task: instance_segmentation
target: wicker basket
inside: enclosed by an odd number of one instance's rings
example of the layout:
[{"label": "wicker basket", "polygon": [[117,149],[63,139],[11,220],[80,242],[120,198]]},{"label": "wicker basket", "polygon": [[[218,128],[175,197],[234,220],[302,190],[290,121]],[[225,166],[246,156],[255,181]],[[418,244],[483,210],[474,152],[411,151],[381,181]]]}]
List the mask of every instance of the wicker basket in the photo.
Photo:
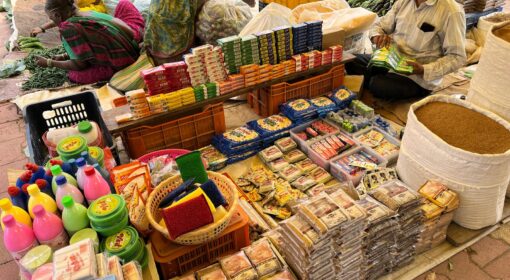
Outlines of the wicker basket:
[{"label": "wicker basket", "polygon": [[173,240],[170,237],[167,228],[159,224],[162,218],[161,211],[158,206],[165,196],[180,185],[182,181],[181,177],[178,175],[168,179],[159,184],[151,193],[146,204],[146,211],[149,221],[153,228],[163,234],[168,239],[176,243],[184,245],[198,245],[214,239],[220,235],[222,231],[226,229],[234,212],[236,211],[238,203],[238,193],[236,187],[233,182],[224,175],[214,172],[208,172],[209,179],[214,181],[224,196],[228,203],[228,207],[226,207],[227,213],[222,219],[193,231],[182,235]]}]

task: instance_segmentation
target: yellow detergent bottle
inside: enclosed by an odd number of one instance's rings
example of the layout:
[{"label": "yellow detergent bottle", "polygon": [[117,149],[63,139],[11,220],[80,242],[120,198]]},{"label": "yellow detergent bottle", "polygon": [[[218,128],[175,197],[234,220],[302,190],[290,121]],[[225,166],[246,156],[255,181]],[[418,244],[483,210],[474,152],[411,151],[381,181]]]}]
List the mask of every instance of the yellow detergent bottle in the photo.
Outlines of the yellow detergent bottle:
[{"label": "yellow detergent bottle", "polygon": [[28,209],[31,217],[34,218],[35,216],[33,212],[33,208],[37,205],[40,205],[44,207],[47,212],[50,212],[60,216],[60,214],[57,209],[57,205],[55,201],[48,195],[40,191],[39,187],[35,184],[31,184],[27,189],[30,196],[29,198],[28,205]]},{"label": "yellow detergent bottle", "polygon": [[[32,225],[32,221],[29,215],[26,211],[19,207],[12,205],[11,201],[7,198],[2,198],[4,199],[0,199],[0,208],[2,211],[0,215],[0,221],[2,220],[4,216],[8,215],[12,215],[16,221],[24,224],[30,227],[31,229]],[[4,228],[4,224],[5,223],[1,222],[2,231]]]}]

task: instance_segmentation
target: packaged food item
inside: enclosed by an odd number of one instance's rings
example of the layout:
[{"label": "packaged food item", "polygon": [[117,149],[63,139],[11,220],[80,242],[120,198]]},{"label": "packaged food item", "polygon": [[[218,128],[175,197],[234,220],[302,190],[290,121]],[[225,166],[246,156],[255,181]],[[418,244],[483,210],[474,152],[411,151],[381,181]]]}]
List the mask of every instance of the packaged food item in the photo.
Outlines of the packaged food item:
[{"label": "packaged food item", "polygon": [[303,160],[296,163],[295,164],[295,165],[298,169],[302,171],[302,173],[307,173],[315,169],[317,166],[311,159],[307,158]]},{"label": "packaged food item", "polygon": [[267,278],[264,280],[296,280],[296,279],[287,267],[286,269],[282,270],[282,271]]},{"label": "packaged food item", "polygon": [[243,251],[241,251],[234,254],[221,259],[219,262],[223,270],[229,279],[234,279],[238,280],[245,279],[249,280],[252,279],[257,279],[258,277],[256,270],[252,266],[249,260]]},{"label": "packaged food item", "polygon": [[301,206],[301,210],[304,216],[316,230],[322,234],[326,234],[330,231],[334,230],[342,224],[349,220],[348,214],[333,201],[330,197],[325,194],[320,194],[316,197],[313,197],[310,201],[306,202]]},{"label": "packaged food item", "polygon": [[399,207],[407,207],[411,204],[420,204],[420,200],[418,195],[402,182],[397,180],[394,180],[383,185],[377,188],[370,193],[372,196],[394,211],[398,211]]},{"label": "packaged food item", "polygon": [[423,213],[427,219],[431,219],[435,218],[439,216],[443,213],[444,209],[429,201],[426,201],[421,207],[421,209]]},{"label": "packaged food item", "polygon": [[325,170],[321,167],[317,166],[319,167],[317,167],[309,173],[315,180],[318,183],[326,183],[332,179],[332,176]]},{"label": "packaged food item", "polygon": [[206,160],[208,167],[209,170],[216,171],[226,167],[227,157],[211,145],[199,149],[199,150],[201,154],[201,157]]},{"label": "packaged food item", "polygon": [[108,266],[109,274],[111,274],[113,275],[118,279],[124,280],[122,269],[122,266],[120,260],[117,256],[116,257],[115,255],[108,258]]},{"label": "packaged food item", "polygon": [[301,151],[297,149],[294,149],[284,155],[284,159],[288,162],[290,163],[294,163],[305,159],[307,158],[305,154]]},{"label": "packaged food item", "polygon": [[312,176],[308,175],[306,175],[298,178],[294,181],[291,184],[291,185],[299,190],[304,192],[305,191],[311,187],[317,184],[316,180]]},{"label": "packaged food item", "polygon": [[228,280],[220,265],[221,264],[214,264],[212,265],[196,272],[196,274],[197,280]]},{"label": "packaged food item", "polygon": [[282,267],[280,262],[272,249],[268,239],[264,238],[259,240],[243,250],[255,268],[259,277],[262,277],[273,274],[278,271],[280,271]]},{"label": "packaged food item", "polygon": [[54,279],[95,279],[97,276],[97,266],[93,244],[93,242],[89,239],[87,239],[60,249],[55,252],[53,257]]},{"label": "packaged food item", "polygon": [[142,272],[140,265],[133,261],[126,263],[122,267],[123,276],[125,280],[141,280],[143,279]]},{"label": "packaged food item", "polygon": [[280,150],[280,149],[275,146],[271,146],[259,152],[259,155],[264,162],[270,162],[283,156],[283,154]]},{"label": "packaged food item", "polygon": [[285,159],[281,158],[277,159],[268,163],[269,168],[274,172],[278,172],[288,166],[289,164]]},{"label": "packaged food item", "polygon": [[100,254],[96,254],[97,269],[98,277],[103,277],[109,275],[108,262],[107,256],[103,253],[98,253]]},{"label": "packaged food item", "polygon": [[289,137],[285,137],[275,141],[275,145],[284,153],[288,152],[296,148],[297,148],[297,144],[294,140]]},{"label": "packaged food item", "polygon": [[143,233],[147,233],[149,230],[150,224],[146,214],[146,209],[144,201],[141,199],[141,195],[139,190],[140,189],[136,188],[132,197],[131,204],[130,202],[128,211],[129,215],[129,219],[131,223],[139,232]]},{"label": "packaged food item", "polygon": [[283,169],[279,172],[279,175],[286,180],[290,182],[291,182],[298,178],[302,173],[297,167],[291,164],[289,166]]}]

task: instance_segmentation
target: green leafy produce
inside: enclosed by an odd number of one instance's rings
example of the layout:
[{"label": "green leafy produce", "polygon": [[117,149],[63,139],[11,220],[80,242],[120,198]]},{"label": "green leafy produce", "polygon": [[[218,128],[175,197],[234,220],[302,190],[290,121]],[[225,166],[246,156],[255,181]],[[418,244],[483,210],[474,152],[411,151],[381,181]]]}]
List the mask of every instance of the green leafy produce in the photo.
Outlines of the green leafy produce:
[{"label": "green leafy produce", "polygon": [[1,66],[0,67],[0,78],[7,78],[12,76],[19,75],[26,68],[24,63],[21,59],[12,63],[5,64]]},{"label": "green leafy produce", "polygon": [[38,89],[49,88],[53,88],[61,86],[67,81],[67,74],[66,70],[61,69],[53,67],[45,68],[37,66],[37,61],[36,56],[41,56],[46,58],[50,58],[56,55],[62,54],[66,53],[62,46],[55,48],[49,49],[35,50],[31,51],[29,55],[24,59],[24,63],[26,67],[31,73],[29,80],[25,81],[22,86],[22,90]]},{"label": "green leafy produce", "polygon": [[371,11],[378,14],[380,16],[384,16],[391,8],[395,0],[347,0],[347,1],[352,8],[359,7],[361,7]]},{"label": "green leafy produce", "polygon": [[29,52],[36,49],[40,49],[41,50],[45,48],[38,38],[34,37],[27,37],[19,36],[18,40],[17,41],[18,48],[22,51]]}]

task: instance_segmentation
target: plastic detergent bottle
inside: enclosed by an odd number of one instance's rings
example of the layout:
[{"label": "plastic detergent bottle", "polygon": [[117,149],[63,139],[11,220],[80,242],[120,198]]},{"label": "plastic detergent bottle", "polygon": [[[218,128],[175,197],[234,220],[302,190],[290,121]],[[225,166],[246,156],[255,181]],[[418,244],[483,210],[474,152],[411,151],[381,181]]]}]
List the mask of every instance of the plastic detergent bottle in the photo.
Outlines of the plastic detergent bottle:
[{"label": "plastic detergent bottle", "polygon": [[76,174],[76,178],[78,186],[82,191],[83,189],[83,185],[85,177],[86,177],[84,171],[87,164],[84,158],[78,158],[76,161],[77,169],[78,167]]},{"label": "plastic detergent bottle", "polygon": [[90,156],[88,151],[84,151],[81,153],[81,157],[84,158],[87,163],[88,164],[92,166],[93,165],[98,163],[96,159]]},{"label": "plastic detergent bottle", "polygon": [[72,170],[70,174],[73,176],[75,176],[76,172],[77,172],[76,159],[70,159],[67,163],[70,165],[71,169]]},{"label": "plastic detergent bottle", "polygon": [[89,121],[82,121],[77,124],[77,129],[80,135],[86,139],[88,145],[94,144],[98,141],[99,135],[99,128],[97,124],[97,123]]},{"label": "plastic detergent bottle", "polygon": [[92,146],[90,146],[88,152],[90,157],[94,159],[98,162],[101,167],[104,167],[104,151],[100,147]]},{"label": "plastic detergent bottle", "polygon": [[64,207],[62,214],[62,218],[64,226],[66,230],[71,237],[75,233],[81,230],[90,226],[86,208],[82,205],[74,202],[73,198],[70,196],[64,196],[62,199],[62,203]]},{"label": "plastic detergent bottle", "polygon": [[47,140],[54,144],[55,146],[62,140],[67,137],[78,134],[78,131],[76,127],[67,127],[65,128],[61,128],[57,129],[49,130],[46,135]]},{"label": "plastic detergent bottle", "polygon": [[84,199],[83,195],[79,189],[72,185],[68,183],[66,177],[61,175],[56,178],[56,182],[58,186],[57,192],[56,195],[56,202],[59,209],[61,212],[63,209],[62,199],[65,195],[69,195],[72,196],[74,201],[81,204],[84,204]]},{"label": "plastic detergent bottle", "polygon": [[103,178],[108,184],[110,188],[110,192],[112,193],[116,193],[115,188],[112,182],[111,181],[109,172],[104,168],[97,164],[97,163],[92,166],[96,169],[96,171],[100,173]]},{"label": "plastic detergent bottle", "polygon": [[13,205],[21,208],[26,211],[27,211],[27,197],[23,192],[22,190],[15,186],[9,186],[7,190],[8,193],[11,201]]},{"label": "plastic detergent bottle", "polygon": [[63,247],[68,246],[69,238],[65,230],[61,219],[56,215],[52,213],[47,212],[41,205],[36,205],[33,210],[35,216],[33,224],[33,230],[36,237],[40,244],[49,245],[54,251]]},{"label": "plastic detergent bottle", "polygon": [[51,187],[46,180],[42,179],[37,179],[35,182],[35,184],[39,187],[40,191],[48,195],[53,198],[54,196],[54,194]]},{"label": "plastic detergent bottle", "polygon": [[76,179],[71,175],[62,171],[62,169],[60,165],[55,165],[51,167],[51,171],[53,176],[52,181],[52,190],[55,195],[56,195],[57,187],[56,178],[61,175],[65,176],[67,180],[68,183],[77,187],[78,184],[77,183]]},{"label": "plastic detergent bottle", "polygon": [[[13,205],[10,200],[6,198],[2,198],[1,200],[0,198],[0,208],[2,211],[0,215],[0,218],[2,218],[8,215],[9,215],[13,216],[16,220],[16,221],[24,224],[30,227],[32,227],[32,221],[29,215],[26,211],[19,207]],[[4,225],[2,221],[1,225],[2,229],[4,229]]]},{"label": "plastic detergent bottle", "polygon": [[24,224],[16,221],[12,215],[8,215],[2,218],[2,222],[5,226],[3,237],[5,246],[13,258],[18,262],[29,250],[38,245],[38,243],[36,239],[33,231],[31,228]]},{"label": "plastic detergent bottle", "polygon": [[51,197],[46,194],[41,192],[37,185],[33,184],[27,188],[30,196],[28,203],[28,207],[31,218],[35,218],[35,214],[33,213],[33,209],[36,205],[40,205],[44,207],[47,212],[53,213],[58,215],[59,214],[56,203]]},{"label": "plastic detergent bottle", "polygon": [[85,197],[89,204],[99,197],[106,195],[111,193],[110,188],[108,184],[104,179],[99,172],[96,171],[94,167],[90,166],[84,168],[85,177],[83,185]]}]

